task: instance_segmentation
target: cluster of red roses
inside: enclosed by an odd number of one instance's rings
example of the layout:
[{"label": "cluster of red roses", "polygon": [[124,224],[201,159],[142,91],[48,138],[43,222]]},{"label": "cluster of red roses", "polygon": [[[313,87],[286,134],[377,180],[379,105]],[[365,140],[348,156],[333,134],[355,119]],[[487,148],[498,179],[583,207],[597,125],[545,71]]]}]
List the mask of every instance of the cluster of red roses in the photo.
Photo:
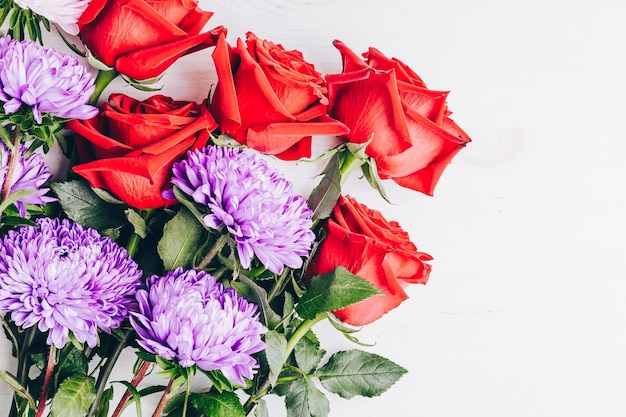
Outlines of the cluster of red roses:
[{"label": "cluster of red roses", "polygon": [[[375,161],[379,177],[392,179],[402,186],[431,195],[440,175],[453,157],[470,139],[450,118],[446,103],[447,92],[429,90],[418,75],[397,59],[390,59],[371,47],[361,58],[339,41],[334,42],[343,59],[343,72],[324,77],[296,51],[287,51],[281,45],[260,39],[250,32],[233,47],[226,42],[226,28],[220,27],[201,33],[212,13],[198,9],[195,1],[93,0],[79,20],[80,37],[93,56],[131,79],[145,80],[159,75],[182,55],[208,47],[214,47],[213,57],[218,78],[212,97],[201,103],[177,101],[159,94],[142,101],[120,94],[112,94],[95,119],[70,122],[68,126],[79,135],[80,164],[73,169],[94,187],[105,189],[131,206],[140,209],[158,208],[172,203],[162,197],[162,191],[169,186],[170,167],[190,149],[202,147],[210,140],[209,132],[227,134],[248,147],[288,161],[310,156],[312,136],[332,135],[357,144],[369,142],[365,153]],[[397,223],[386,221],[378,212],[369,210],[350,198],[341,197],[328,224],[328,235],[311,266],[312,273],[325,273],[340,265],[369,280],[383,290],[386,296],[360,303],[337,313],[347,323],[360,324],[371,322],[406,298],[403,288],[406,284],[426,281],[430,267],[423,262],[431,257],[418,251]]]}]

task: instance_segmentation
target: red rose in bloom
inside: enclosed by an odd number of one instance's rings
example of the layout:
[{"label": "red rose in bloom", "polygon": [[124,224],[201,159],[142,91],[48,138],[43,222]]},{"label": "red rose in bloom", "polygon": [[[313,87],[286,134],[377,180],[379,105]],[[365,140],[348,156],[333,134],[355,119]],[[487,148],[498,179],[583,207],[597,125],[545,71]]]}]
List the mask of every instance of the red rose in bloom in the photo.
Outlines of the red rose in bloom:
[{"label": "red rose in bloom", "polygon": [[369,209],[348,196],[341,196],[327,225],[327,236],[320,245],[307,271],[307,276],[330,273],[338,266],[342,266],[354,274],[362,277],[382,291],[384,295],[375,295],[369,298],[333,312],[342,321],[352,325],[361,326],[373,322],[408,298],[404,290],[407,285],[413,283],[426,284],[431,267],[424,262],[433,259],[430,255],[418,251],[414,244],[410,241],[407,233],[394,221],[387,221],[379,211]]},{"label": "red rose in bloom", "polygon": [[326,82],[311,63],[305,62],[300,51],[285,51],[282,46],[259,38],[248,32],[245,43],[239,38],[235,48],[228,45],[223,34],[219,39],[213,53],[218,78],[218,82],[210,105],[222,132],[233,136],[238,142],[267,154],[277,155],[283,159],[297,159],[311,156],[311,135],[335,135],[347,133],[346,126],[327,116]]},{"label": "red rose in bloom", "polygon": [[436,91],[428,89],[418,75],[399,60],[388,58],[372,47],[364,54],[365,62],[338,40],[333,43],[340,50],[343,60],[343,74],[327,75],[329,94],[329,114],[347,125],[350,131],[346,138],[352,143],[364,143],[371,139],[371,143],[366,147],[366,153],[375,160],[380,178],[392,178],[401,186],[432,195],[437,181],[451,160],[470,140],[467,134],[450,119],[446,103],[447,92]]},{"label": "red rose in bloom", "polygon": [[197,0],[92,0],[78,21],[81,39],[93,55],[105,64],[116,69],[120,73],[137,80],[144,80],[158,76],[183,55],[214,45],[218,35],[226,31],[221,26],[205,33],[200,33],[213,13],[197,8]]},{"label": "red rose in bloom", "polygon": [[189,150],[202,147],[207,143],[211,131],[218,128],[205,103],[199,104],[193,102],[179,101],[160,95],[156,95],[142,101],[120,94],[111,94],[109,102],[103,105],[99,116],[85,121],[71,120],[67,126],[79,135],[77,143],[82,163],[74,167],[74,171],[88,180],[92,187],[104,189],[133,207],[140,209],[156,208],[165,206],[173,202],[162,198],[162,191],[168,188],[172,164]]}]

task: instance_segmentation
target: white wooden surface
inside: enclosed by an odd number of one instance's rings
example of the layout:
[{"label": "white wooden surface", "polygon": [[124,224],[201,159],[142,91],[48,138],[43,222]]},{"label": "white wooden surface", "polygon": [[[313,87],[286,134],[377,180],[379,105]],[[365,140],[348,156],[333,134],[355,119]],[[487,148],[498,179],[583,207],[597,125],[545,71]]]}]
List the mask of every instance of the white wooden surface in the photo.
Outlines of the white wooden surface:
[{"label": "white wooden surface", "polygon": [[[626,277],[624,272],[626,213],[623,119],[626,112],[626,6],[619,0],[485,0],[481,2],[388,0],[384,2],[368,0],[201,0],[201,7],[216,12],[209,24],[228,26],[230,42],[250,30],[262,37],[299,51],[323,73],[340,72],[339,54],[330,43],[339,38],[359,54],[371,45],[408,63],[432,88],[450,90],[449,103],[454,119],[474,140],[447,168],[432,199],[385,183],[394,205],[388,204],[356,177],[346,185],[346,192],[402,224],[419,248],[435,256],[430,284],[409,288],[409,301],[360,333],[361,340],[377,344],[369,350],[387,357],[409,369],[409,373],[380,398],[344,400],[331,395],[331,416],[463,417],[622,416],[626,414]],[[182,59],[164,75],[164,92],[176,98],[200,100],[215,77],[209,49]],[[287,175],[291,174],[306,193],[319,166],[281,164]],[[330,351],[353,347],[324,326],[320,328],[323,345]],[[13,366],[5,340],[0,343],[0,370]],[[116,83],[112,89],[142,98],[138,91]],[[0,385],[0,410],[8,406],[8,389]],[[280,402],[272,402],[272,417],[284,416]]]}]

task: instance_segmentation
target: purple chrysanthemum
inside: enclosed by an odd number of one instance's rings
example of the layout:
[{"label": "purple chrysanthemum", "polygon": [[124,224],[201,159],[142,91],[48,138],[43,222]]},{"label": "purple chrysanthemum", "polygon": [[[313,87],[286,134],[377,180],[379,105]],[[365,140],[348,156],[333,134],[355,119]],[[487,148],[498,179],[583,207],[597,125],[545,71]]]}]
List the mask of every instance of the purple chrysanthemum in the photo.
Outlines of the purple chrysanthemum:
[{"label": "purple chrysanthemum", "polygon": [[94,78],[81,63],[74,57],[59,52],[51,48],[44,48],[32,41],[16,41],[7,35],[0,38],[0,100],[3,104],[4,114],[11,114],[17,112],[23,106],[31,107],[34,118],[37,123],[42,123],[42,113],[48,113],[63,119],[90,119],[99,113],[97,108],[87,104],[95,89]]},{"label": "purple chrysanthemum", "polygon": [[218,229],[225,226],[235,240],[239,258],[243,268],[249,268],[252,259],[255,255],[267,269],[277,274],[282,273],[284,266],[298,268],[302,266],[302,256],[308,256],[315,237],[312,231],[312,213],[303,197],[293,194],[291,183],[255,153],[235,148],[216,146],[209,146],[201,150],[189,152],[186,160],[174,164],[172,183],[196,202],[209,208],[210,213],[204,217],[204,222],[207,227]]},{"label": "purple chrysanthemum", "polygon": [[[49,169],[45,164],[42,154],[34,153],[27,157],[19,157],[10,179],[6,179],[10,157],[10,153],[4,144],[0,142],[0,188],[4,186],[5,181],[9,181],[11,185],[9,191],[9,195],[19,191],[34,190],[33,194],[26,195],[14,203],[18,210],[21,216],[26,216],[26,211],[25,204],[45,204],[52,201],[56,201],[55,198],[47,196],[48,188],[42,188],[50,177]],[[27,148],[21,146],[22,155]]]},{"label": "purple chrysanthemum", "polygon": [[108,332],[120,324],[136,306],[134,295],[140,283],[142,272],[124,249],[108,238],[100,236],[94,229],[84,228],[67,220],[45,218],[37,220],[37,227],[25,226],[9,231],[0,242],[0,311],[10,313],[13,321],[19,326],[26,328],[37,325],[42,332],[48,331],[47,343],[61,349],[68,341],[70,332],[80,341],[92,347],[96,346],[98,338],[98,329]]},{"label": "purple chrysanthemum", "polygon": [[249,303],[242,297],[238,296],[233,288],[225,288],[211,275],[203,271],[198,272],[194,270],[183,271],[180,267],[167,273],[164,277],[154,276],[147,279],[147,289],[140,289],[136,295],[140,311],[131,313],[131,322],[139,336],[138,344],[149,352],[168,360],[176,360],[182,368],[196,366],[206,371],[219,370],[231,381],[241,385],[246,385],[244,379],[252,379],[258,365],[252,354],[261,351],[265,346],[261,338],[266,329],[259,321],[256,305]]}]

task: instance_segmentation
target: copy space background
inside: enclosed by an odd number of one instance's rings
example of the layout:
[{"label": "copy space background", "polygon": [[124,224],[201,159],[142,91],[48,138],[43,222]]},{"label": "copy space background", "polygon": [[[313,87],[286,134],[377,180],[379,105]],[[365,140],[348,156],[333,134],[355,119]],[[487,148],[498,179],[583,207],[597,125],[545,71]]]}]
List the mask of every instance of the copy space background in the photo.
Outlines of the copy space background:
[{"label": "copy space background", "polygon": [[[297,49],[324,74],[341,71],[340,56],[330,42],[339,38],[359,54],[373,45],[387,55],[398,57],[420,74],[430,88],[451,91],[448,102],[456,122],[475,140],[455,158],[444,174],[432,198],[384,182],[393,205],[386,203],[355,174],[343,191],[402,224],[419,248],[435,257],[429,285],[410,287],[408,302],[357,334],[362,341],[376,344],[367,350],[388,357],[410,371],[382,397],[347,401],[331,394],[331,416],[462,417],[623,416],[626,412],[626,284],[624,277],[626,214],[623,120],[626,113],[626,7],[621,1],[540,0],[428,1],[310,0],[200,0],[201,8],[216,11],[208,26],[226,25],[231,45],[249,30],[288,49]],[[215,76],[209,49],[181,59],[163,76],[164,93],[179,99],[203,100]],[[305,194],[317,182],[311,178],[321,169],[321,164],[278,164]],[[354,346],[323,325],[319,329],[323,347],[330,352]],[[12,369],[8,342],[1,340],[0,369]],[[108,89],[142,98],[146,95],[120,83]],[[9,392],[0,384],[0,410],[8,406]],[[272,417],[284,416],[280,400],[272,401]],[[316,141],[318,152],[325,147],[324,139]],[[130,367],[134,359],[131,353],[124,358]]]}]

